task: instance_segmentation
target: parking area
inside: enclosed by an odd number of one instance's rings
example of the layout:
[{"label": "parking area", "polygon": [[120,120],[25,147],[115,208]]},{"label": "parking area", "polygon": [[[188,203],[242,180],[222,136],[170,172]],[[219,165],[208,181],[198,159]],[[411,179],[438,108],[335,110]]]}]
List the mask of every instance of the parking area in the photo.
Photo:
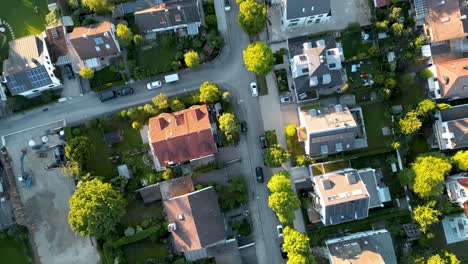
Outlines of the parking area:
[{"label": "parking area", "polygon": [[[7,150],[13,162],[13,166],[22,202],[34,223],[35,228],[32,232],[32,246],[38,263],[99,263],[99,254],[88,237],[76,236],[68,224],[69,200],[75,188],[74,180],[62,174],[60,168],[55,168],[56,158],[55,151],[60,156],[64,152],[57,152],[57,145],[63,144],[56,129],[64,126],[63,121],[49,124],[6,136],[4,138]],[[29,174],[32,183],[29,187],[27,177],[21,183],[17,177]],[[21,159],[23,155],[24,170],[21,169]]]},{"label": "parking area", "polygon": [[63,86],[62,93],[62,97],[71,97],[78,96],[82,93],[81,89],[80,78],[78,74],[74,73],[73,72],[74,77],[73,79],[69,79],[66,72],[64,67],[60,67],[61,75],[62,73]]}]

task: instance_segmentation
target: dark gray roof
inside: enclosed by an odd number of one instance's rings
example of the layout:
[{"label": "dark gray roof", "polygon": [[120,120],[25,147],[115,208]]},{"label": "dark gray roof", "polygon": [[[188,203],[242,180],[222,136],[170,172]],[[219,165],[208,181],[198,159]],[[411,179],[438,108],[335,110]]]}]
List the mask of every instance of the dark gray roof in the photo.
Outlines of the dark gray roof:
[{"label": "dark gray roof", "polygon": [[137,191],[141,196],[143,200],[144,203],[150,203],[156,201],[161,200],[161,195],[159,182],[139,189]]},{"label": "dark gray roof", "polygon": [[211,246],[207,248],[207,252],[209,256],[214,256],[217,264],[223,264],[242,263],[241,256],[239,251],[238,244],[236,239],[232,239],[224,243],[218,244]]},{"label": "dark gray roof", "polygon": [[28,69],[22,72],[17,73],[12,75],[8,75],[5,77],[7,82],[7,86],[9,90],[12,95],[16,95],[26,91],[33,90],[42,87],[47,86],[52,84],[52,81],[44,65],[39,67]]},{"label": "dark gray roof", "polygon": [[360,171],[359,173],[361,177],[361,178],[365,185],[370,197],[369,208],[372,208],[377,207],[381,205],[381,202],[379,198],[379,194],[377,188],[377,183],[376,181],[374,172],[371,170],[367,170],[369,171]]},{"label": "dark gray roof", "polygon": [[468,118],[468,104],[464,104],[464,105],[453,106],[447,109],[442,110],[440,111],[442,119],[441,121],[444,122],[451,121],[459,119]]},{"label": "dark gray roof", "polygon": [[201,22],[201,18],[198,6],[198,2],[193,0],[174,0],[172,1],[167,1],[158,6],[151,7],[135,12],[135,22],[142,33],[143,32],[147,32],[156,29],[161,29],[180,25],[191,24],[198,22]]},{"label": "dark gray roof", "polygon": [[331,9],[330,0],[287,0],[286,6],[287,18],[288,19],[307,17],[316,15],[325,14],[331,13]]},{"label": "dark gray roof", "polygon": [[325,209],[327,218],[326,219],[326,225],[334,225],[343,223],[351,221],[363,219],[368,217],[369,199],[367,196],[367,198],[340,203],[335,204],[326,206]]}]

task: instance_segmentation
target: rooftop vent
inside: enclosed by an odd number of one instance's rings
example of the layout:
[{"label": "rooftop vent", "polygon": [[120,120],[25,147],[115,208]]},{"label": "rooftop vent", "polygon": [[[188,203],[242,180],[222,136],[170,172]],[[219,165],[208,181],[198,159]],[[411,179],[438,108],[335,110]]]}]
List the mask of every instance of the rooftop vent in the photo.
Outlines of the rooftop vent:
[{"label": "rooftop vent", "polygon": [[174,17],[176,22],[181,22],[182,20],[182,18],[180,14],[176,14]]},{"label": "rooftop vent", "polygon": [[450,21],[450,17],[444,17],[439,20],[443,23]]},{"label": "rooftop vent", "polygon": [[82,34],[83,39],[84,38],[87,38],[87,34]]},{"label": "rooftop vent", "polygon": [[359,195],[363,194],[363,191],[361,189],[358,189],[354,190],[351,192],[353,196]]},{"label": "rooftop vent", "polygon": [[181,6],[179,4],[177,7],[178,10],[181,10]]},{"label": "rooftop vent", "polygon": [[306,11],[306,9],[304,8],[302,8],[302,12],[305,13]]},{"label": "rooftop vent", "polygon": [[463,68],[463,69],[468,70],[468,65],[465,65]]},{"label": "rooftop vent", "polygon": [[353,185],[351,184],[355,184],[357,183],[357,179],[355,175],[351,173],[346,173],[345,175],[347,179],[348,184]]},{"label": "rooftop vent", "polygon": [[52,28],[50,31],[53,39],[57,39],[58,37],[58,33],[56,28]]},{"label": "rooftop vent", "polygon": [[332,181],[329,179],[323,179],[322,182],[323,188],[326,190],[328,190],[332,188]]},{"label": "rooftop vent", "polygon": [[303,48],[306,49],[311,49],[312,47],[312,43],[310,42],[307,42],[303,43]]},{"label": "rooftop vent", "polygon": [[176,223],[171,223],[169,224],[168,225],[168,230],[169,232],[173,232],[173,231],[177,230],[177,227]]},{"label": "rooftop vent", "polygon": [[317,116],[317,112],[316,109],[310,109],[308,112],[310,116],[315,117]]},{"label": "rooftop vent", "polygon": [[178,214],[178,219],[180,220],[184,220],[185,219],[183,214]]}]

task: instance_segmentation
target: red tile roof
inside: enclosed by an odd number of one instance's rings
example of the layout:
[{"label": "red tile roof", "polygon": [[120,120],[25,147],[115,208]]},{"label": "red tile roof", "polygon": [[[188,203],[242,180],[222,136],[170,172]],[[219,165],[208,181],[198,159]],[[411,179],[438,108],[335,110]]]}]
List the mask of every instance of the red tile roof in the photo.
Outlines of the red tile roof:
[{"label": "red tile roof", "polygon": [[465,83],[468,76],[468,70],[466,69],[468,64],[468,57],[460,59],[442,62],[436,64],[437,74],[441,88],[441,97],[452,97],[459,96],[461,97],[468,92],[465,88],[466,87]]},{"label": "red tile roof", "polygon": [[463,177],[465,178],[458,178],[457,180],[459,184],[465,187],[468,187],[468,177]]},{"label": "red tile roof", "polygon": [[[104,21],[99,23],[87,26],[74,28],[73,32],[69,34],[70,41],[80,58],[83,60],[94,58],[100,58],[109,56],[114,55],[119,53],[119,49],[114,38],[112,29],[113,25],[110,21]],[[95,49],[99,46],[99,50]]]},{"label": "red tile roof", "polygon": [[463,205],[466,217],[468,217],[468,201],[466,201]]},{"label": "red tile roof", "polygon": [[380,8],[385,6],[389,6],[391,4],[391,0],[374,0],[374,4],[376,8]]},{"label": "red tile roof", "polygon": [[214,140],[208,115],[208,111],[206,105],[196,106],[184,110],[172,113],[165,113],[153,118],[149,119],[149,141],[152,147],[153,154],[159,161],[162,166],[167,166],[170,162],[177,163],[199,158],[213,154],[217,152],[217,148]]}]

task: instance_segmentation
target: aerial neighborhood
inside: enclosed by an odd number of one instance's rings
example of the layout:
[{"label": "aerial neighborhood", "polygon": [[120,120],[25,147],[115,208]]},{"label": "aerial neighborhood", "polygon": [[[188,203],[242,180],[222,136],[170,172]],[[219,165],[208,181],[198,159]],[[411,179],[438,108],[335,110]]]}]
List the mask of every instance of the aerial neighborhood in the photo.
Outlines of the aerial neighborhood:
[{"label": "aerial neighborhood", "polygon": [[264,264],[457,264],[468,263],[468,65],[468,2],[462,0],[47,0],[5,1],[0,9],[0,256],[0,263],[147,264],[171,263]]}]

